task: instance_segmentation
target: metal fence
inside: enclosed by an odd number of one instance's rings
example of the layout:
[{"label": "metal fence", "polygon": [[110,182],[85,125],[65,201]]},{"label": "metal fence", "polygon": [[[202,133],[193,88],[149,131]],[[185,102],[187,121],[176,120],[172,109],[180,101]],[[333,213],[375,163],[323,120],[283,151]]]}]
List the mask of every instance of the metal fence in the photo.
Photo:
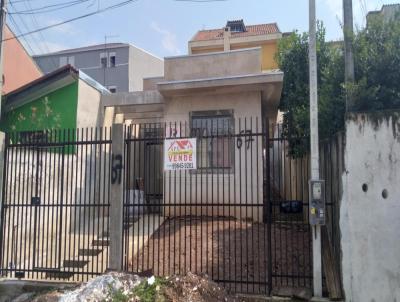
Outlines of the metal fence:
[{"label": "metal fence", "polygon": [[85,129],[75,130],[69,130],[34,132],[15,133],[6,135],[2,203],[1,207],[0,260],[0,272],[3,277],[68,280],[82,281],[105,271],[107,267],[108,251],[108,237],[109,185],[108,178],[109,170],[110,129]]},{"label": "metal fence", "polygon": [[[234,119],[228,114],[212,118],[205,116],[193,116],[190,122],[139,124],[128,126],[124,131],[123,180],[123,270],[135,273],[147,272],[160,276],[183,274],[189,271],[208,275],[234,292],[268,294],[282,287],[312,287],[312,265],[311,232],[308,220],[308,191],[309,165],[308,156],[292,159],[288,142],[282,136],[281,129],[256,118]],[[110,180],[113,176],[111,148],[112,144],[111,129],[80,129],[74,130],[18,133],[6,135],[3,193],[1,209],[0,272],[5,277],[83,281],[106,271],[109,261],[109,210],[112,199]],[[322,174],[327,177],[328,208],[328,232],[335,240],[333,250],[335,258],[340,250],[338,243],[337,179],[341,173],[335,170],[333,148],[322,154],[324,163]],[[197,169],[164,171],[165,143],[177,139],[196,138]]]},{"label": "metal fence", "polygon": [[[125,168],[126,193],[124,207],[124,269],[134,273],[151,272],[162,277],[190,272],[207,274],[214,280],[222,283],[232,291],[248,293],[270,293],[272,289],[284,286],[311,288],[311,262],[310,228],[308,224],[307,193],[297,181],[301,181],[306,185],[308,179],[291,175],[294,171],[288,156],[288,148],[285,140],[274,136],[265,124],[257,118],[232,119],[227,116],[217,119],[202,118],[191,122],[131,125],[126,134]],[[197,138],[197,170],[185,170],[163,171],[165,140],[176,138],[184,139],[193,137]],[[296,168],[298,173],[309,167],[305,164]]]}]

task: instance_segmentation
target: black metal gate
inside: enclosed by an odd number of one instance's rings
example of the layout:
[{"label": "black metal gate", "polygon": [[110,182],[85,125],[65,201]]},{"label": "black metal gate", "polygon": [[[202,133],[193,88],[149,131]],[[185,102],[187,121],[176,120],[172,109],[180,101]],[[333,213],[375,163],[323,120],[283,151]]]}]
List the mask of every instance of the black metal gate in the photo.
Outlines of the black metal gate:
[{"label": "black metal gate", "polygon": [[41,279],[86,280],[91,276],[103,273],[107,269],[108,247],[108,219],[109,197],[109,149],[111,145],[110,129],[85,129],[75,130],[70,129],[57,131],[13,133],[6,135],[3,186],[1,210],[0,257],[0,271],[2,276],[9,277]]},{"label": "black metal gate", "polygon": [[[286,140],[282,138],[279,128],[267,125],[257,118],[234,119],[228,115],[215,116],[193,116],[190,122],[139,124],[132,125],[125,130],[123,241],[123,270],[137,273],[150,271],[158,277],[189,272],[205,273],[235,292],[268,294],[281,287],[312,287],[311,234],[308,222],[308,158],[291,159]],[[1,208],[0,271],[3,276],[40,279],[84,280],[104,272],[108,264],[110,187],[111,129],[82,129],[8,134],[6,138],[3,191]],[[165,143],[177,139],[196,138],[197,169],[164,171]]]},{"label": "black metal gate", "polygon": [[[205,273],[231,290],[237,292],[269,294],[274,289],[282,286],[310,288],[312,282],[310,228],[308,224],[306,163],[305,159],[295,162],[289,158],[287,144],[278,132],[268,131],[268,127],[256,118],[231,119],[232,117],[193,119],[190,123],[182,122],[132,125],[127,129],[125,139],[126,151],[125,176],[126,196],[124,204],[124,269],[133,273],[150,272],[159,276],[179,275],[188,272]],[[176,139],[197,138],[197,170],[185,170],[163,171],[165,141]]]}]

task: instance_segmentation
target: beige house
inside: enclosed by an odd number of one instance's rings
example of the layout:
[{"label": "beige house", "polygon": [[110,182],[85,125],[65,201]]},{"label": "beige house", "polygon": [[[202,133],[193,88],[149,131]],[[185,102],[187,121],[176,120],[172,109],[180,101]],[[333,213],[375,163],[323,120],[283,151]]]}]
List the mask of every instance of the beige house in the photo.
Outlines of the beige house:
[{"label": "beige house", "polygon": [[[144,79],[144,92],[118,93],[101,97],[105,115],[104,124],[108,126],[116,122],[133,126],[145,123],[161,123],[167,127],[179,127],[178,136],[185,137],[193,136],[193,130],[215,132],[233,131],[237,133],[244,131],[261,132],[261,122],[267,120],[273,125],[276,121],[282,87],[283,73],[279,71],[264,72],[262,66],[263,51],[261,47],[256,48],[164,58],[164,77]],[[130,167],[136,176],[129,180],[130,187],[134,189],[138,178],[142,178],[149,188],[158,185],[158,195],[163,196],[163,203],[186,203],[185,207],[175,208],[172,214],[165,206],[165,215],[220,215],[224,212],[238,217],[239,207],[232,209],[224,207],[190,207],[190,203],[224,203],[234,199],[238,201],[263,204],[262,147],[261,141],[245,152],[223,139],[216,143],[219,147],[217,162],[220,167],[224,168],[225,173],[216,173],[210,172],[215,163],[207,157],[210,152],[204,151],[198,160],[198,171],[169,173],[162,173],[162,164],[159,168],[149,167],[162,159],[162,147],[151,146],[151,150],[142,145],[132,153]],[[261,220],[262,212],[255,208],[253,212],[245,214],[255,220]],[[198,149],[209,148],[209,144],[197,139]],[[239,189],[227,191],[224,187],[229,184]],[[132,138],[141,136],[140,131],[132,131]],[[253,179],[252,184],[239,181],[239,179]],[[170,131],[164,129],[167,138]],[[184,182],[184,177],[192,180]],[[202,189],[190,190],[194,187]],[[149,158],[149,154],[156,154]],[[246,162],[246,168],[242,165]]]},{"label": "beige house", "polygon": [[189,54],[200,54],[235,50],[256,47],[261,47],[262,59],[262,70],[271,70],[279,68],[275,58],[278,47],[278,41],[282,38],[282,34],[277,24],[273,23],[250,25],[246,25],[243,20],[234,20],[232,21],[227,21],[226,25],[222,28],[203,30],[198,31],[188,43],[188,50]]}]

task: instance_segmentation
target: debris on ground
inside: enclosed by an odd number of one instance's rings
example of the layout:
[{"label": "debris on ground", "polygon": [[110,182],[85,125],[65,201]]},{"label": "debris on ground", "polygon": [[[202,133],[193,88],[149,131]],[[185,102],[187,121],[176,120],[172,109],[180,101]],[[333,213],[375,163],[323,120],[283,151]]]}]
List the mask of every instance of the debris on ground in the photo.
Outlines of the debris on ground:
[{"label": "debris on ground", "polygon": [[164,290],[166,301],[177,302],[217,302],[221,301],[231,302],[238,301],[235,297],[228,295],[227,291],[221,286],[213,281],[206,275],[199,276],[189,272],[183,277],[176,276],[170,278],[168,284]]},{"label": "debris on ground", "polygon": [[[173,276],[165,278],[161,278],[152,276],[147,278],[125,273],[111,272],[95,278],[88,282],[81,285],[73,290],[63,291],[55,290],[35,297],[33,300],[31,295],[27,301],[42,302],[72,302],[78,301],[93,302],[102,301],[106,302],[110,301],[123,302],[222,302],[240,302],[237,298],[228,294],[224,288],[210,279],[207,275],[196,275],[192,273],[188,273],[184,276]],[[19,302],[25,302],[23,299]]]},{"label": "debris on ground", "polygon": [[87,302],[104,301],[115,301],[111,298],[127,295],[131,292],[131,290],[141,283],[142,279],[136,275],[112,272],[95,278],[73,291],[67,292],[60,296],[59,302],[68,302],[83,301]]}]

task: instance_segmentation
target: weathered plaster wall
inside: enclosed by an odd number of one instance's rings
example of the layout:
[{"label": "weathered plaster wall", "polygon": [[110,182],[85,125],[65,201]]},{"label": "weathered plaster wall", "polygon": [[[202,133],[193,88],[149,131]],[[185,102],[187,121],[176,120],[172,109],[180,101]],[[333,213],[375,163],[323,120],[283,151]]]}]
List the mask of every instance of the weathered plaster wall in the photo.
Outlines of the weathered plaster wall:
[{"label": "weathered plaster wall", "polygon": [[185,121],[189,121],[189,113],[193,111],[216,110],[228,110],[233,109],[235,118],[253,117],[253,118],[257,117],[261,119],[261,92],[240,92],[242,93],[228,94],[197,94],[175,97],[167,99],[165,103],[165,112],[166,122]]},{"label": "weathered plaster wall", "polygon": [[[346,123],[345,172],[342,177],[343,181],[343,193],[341,205],[340,224],[342,239],[342,259],[343,279],[346,301],[357,302],[389,302],[400,301],[400,135],[400,113],[386,113],[356,114],[348,117]],[[387,198],[382,197],[385,189],[387,193]]]},{"label": "weathered plaster wall", "polygon": [[96,89],[95,89],[82,80],[79,80],[78,85],[78,91],[77,114],[77,128],[92,127],[101,126],[102,109],[101,104],[101,93]]},{"label": "weathered plaster wall", "polygon": [[174,81],[200,79],[218,77],[225,77],[260,73],[262,63],[261,48],[253,48],[251,49],[241,50],[209,54],[205,54],[190,56],[185,56],[165,58],[165,71],[164,75],[165,81]]},{"label": "weathered plaster wall", "polygon": [[131,45],[129,49],[130,54],[129,71],[129,91],[143,91],[143,79],[149,77],[158,77],[163,76],[164,72],[164,61],[161,59],[143,50],[138,48]]},{"label": "weathered plaster wall", "polygon": [[144,78],[143,81],[143,91],[146,91],[157,90],[157,83],[164,81],[164,77],[162,76],[158,77],[154,77]]}]

